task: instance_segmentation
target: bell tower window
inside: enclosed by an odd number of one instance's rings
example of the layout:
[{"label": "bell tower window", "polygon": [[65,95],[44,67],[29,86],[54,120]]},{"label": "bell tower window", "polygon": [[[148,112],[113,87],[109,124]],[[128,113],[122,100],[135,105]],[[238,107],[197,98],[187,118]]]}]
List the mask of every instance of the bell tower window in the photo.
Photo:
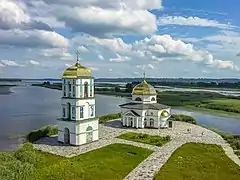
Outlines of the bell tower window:
[{"label": "bell tower window", "polygon": [[85,82],[84,85],[84,97],[87,98],[88,96],[88,82]]}]

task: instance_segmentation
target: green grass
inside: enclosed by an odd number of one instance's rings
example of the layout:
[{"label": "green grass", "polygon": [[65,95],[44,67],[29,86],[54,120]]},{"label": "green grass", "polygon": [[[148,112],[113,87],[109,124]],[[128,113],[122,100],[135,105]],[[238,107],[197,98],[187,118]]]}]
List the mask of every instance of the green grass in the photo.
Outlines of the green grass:
[{"label": "green grass", "polygon": [[127,133],[121,134],[121,135],[117,137],[119,138],[131,141],[143,143],[157,146],[162,146],[168,142],[170,141],[170,136],[163,137],[157,136],[147,135],[149,134],[137,133],[129,132]]},{"label": "green grass", "polygon": [[223,111],[235,113],[239,113],[240,115],[240,100],[236,99],[218,99],[214,100],[211,100],[207,102],[200,104],[199,107],[207,108],[208,109],[221,110]]},{"label": "green grass", "polygon": [[204,144],[188,143],[177,149],[166,163],[156,175],[154,179],[157,180],[240,180],[240,167],[237,165],[226,156],[225,153],[221,147],[217,145],[210,145]]},{"label": "green grass", "polygon": [[153,151],[146,149],[137,147],[129,145],[121,144],[115,144],[109,145],[100,149],[94,150],[84,154],[71,158],[66,158],[46,153],[33,149],[32,145],[28,143],[14,153],[0,153],[0,179],[9,180],[47,180],[45,179],[54,180],[67,180],[71,179],[78,180],[96,180],[100,179],[109,180],[120,180],[124,178],[129,173],[141,162],[150,155]]},{"label": "green grass", "polygon": [[196,120],[192,117],[187,115],[172,114],[171,117],[175,119],[173,120],[185,122],[193,124],[197,124]]},{"label": "green grass", "polygon": [[108,121],[121,118],[121,113],[115,113],[117,114],[112,114],[106,115],[99,117],[99,123],[104,123]]}]

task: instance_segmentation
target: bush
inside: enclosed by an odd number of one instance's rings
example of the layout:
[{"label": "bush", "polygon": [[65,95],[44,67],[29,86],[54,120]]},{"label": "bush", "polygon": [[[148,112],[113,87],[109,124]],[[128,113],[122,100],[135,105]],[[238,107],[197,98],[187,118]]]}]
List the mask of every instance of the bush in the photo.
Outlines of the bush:
[{"label": "bush", "polygon": [[34,169],[33,165],[32,165],[28,163],[22,163],[21,161],[15,160],[17,161],[11,161],[0,165],[0,179],[3,180],[24,180],[28,179],[30,174],[32,173]]},{"label": "bush", "polygon": [[108,121],[121,118],[121,113],[115,113],[117,114],[112,114],[99,117],[99,123],[104,123]]},{"label": "bush", "polygon": [[176,121],[180,121],[189,123],[193,124],[197,124],[196,120],[192,117],[191,116],[183,115],[172,114],[171,117],[175,119]]},{"label": "bush", "polygon": [[24,148],[21,148],[17,150],[14,153],[14,157],[20,161],[24,163],[28,163],[34,165],[36,165],[40,160],[39,156],[38,156],[34,150],[28,150]]},{"label": "bush", "polygon": [[31,142],[34,142],[44,137],[55,135],[57,134],[58,130],[56,126],[48,126],[44,127],[38,130],[35,130],[31,132],[27,135],[27,140]]},{"label": "bush", "polygon": [[5,152],[0,152],[0,162],[6,162],[15,161],[16,160],[12,155],[12,154]]}]

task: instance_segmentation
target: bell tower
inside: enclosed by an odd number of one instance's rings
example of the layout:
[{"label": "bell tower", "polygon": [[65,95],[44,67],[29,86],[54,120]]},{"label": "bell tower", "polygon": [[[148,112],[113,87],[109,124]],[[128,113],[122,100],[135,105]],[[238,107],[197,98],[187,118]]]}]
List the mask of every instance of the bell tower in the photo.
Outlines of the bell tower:
[{"label": "bell tower", "polygon": [[76,52],[77,56],[77,60],[76,64],[66,69],[63,74],[62,79],[62,93],[61,102],[62,114],[62,118],[58,119],[58,141],[66,144],[77,145],[81,145],[95,141],[99,140],[98,131],[98,118],[95,117],[95,108],[94,85],[94,79],[92,75],[91,70],[83,66],[79,62],[79,52]]}]

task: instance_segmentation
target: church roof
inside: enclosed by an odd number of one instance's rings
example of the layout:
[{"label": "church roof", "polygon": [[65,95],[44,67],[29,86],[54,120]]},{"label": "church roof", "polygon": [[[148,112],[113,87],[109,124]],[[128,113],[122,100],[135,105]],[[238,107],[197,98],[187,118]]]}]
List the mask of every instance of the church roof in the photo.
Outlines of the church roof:
[{"label": "church roof", "polygon": [[66,69],[63,74],[62,78],[67,79],[83,78],[93,78],[92,75],[91,70],[83,66],[78,62],[76,64]]},{"label": "church roof", "polygon": [[169,107],[171,106],[167,106],[162,104],[155,103],[147,104],[137,103],[132,102],[128,103],[125,104],[119,105],[121,108],[131,109],[135,109],[142,110],[146,109],[159,110],[171,108]]},{"label": "church roof", "polygon": [[137,85],[133,88],[132,95],[157,95],[156,91],[154,87],[152,85],[148,84],[146,80],[144,80],[144,81]]}]

